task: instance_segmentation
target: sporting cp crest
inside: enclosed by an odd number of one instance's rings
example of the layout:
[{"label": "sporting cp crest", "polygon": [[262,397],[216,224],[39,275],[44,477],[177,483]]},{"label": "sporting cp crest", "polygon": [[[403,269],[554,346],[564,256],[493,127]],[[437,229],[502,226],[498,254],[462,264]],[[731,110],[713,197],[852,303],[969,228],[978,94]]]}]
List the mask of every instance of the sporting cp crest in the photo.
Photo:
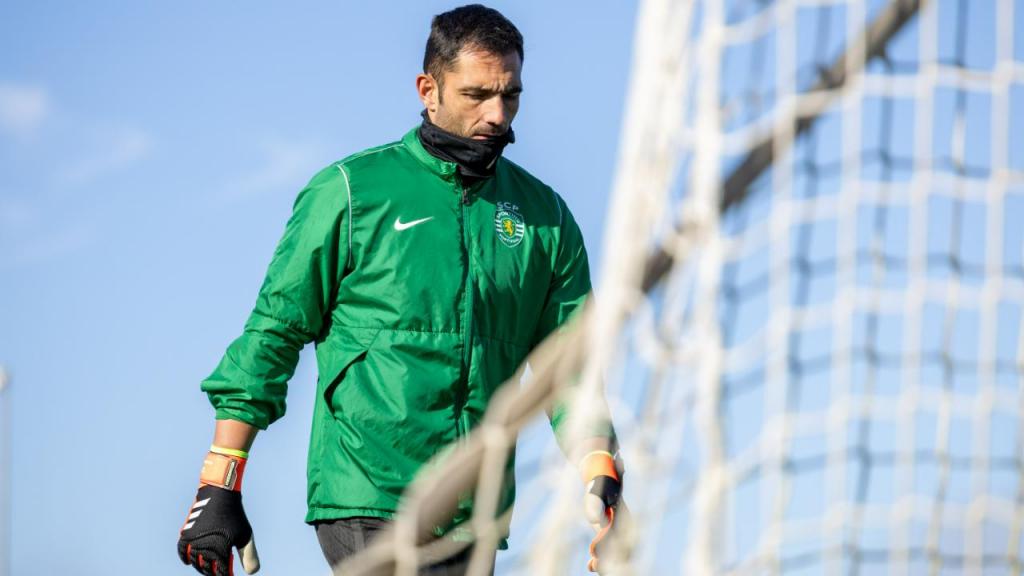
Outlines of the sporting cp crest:
[{"label": "sporting cp crest", "polygon": [[520,244],[524,236],[525,230],[524,220],[518,210],[517,206],[508,202],[498,202],[496,206],[495,219],[495,224],[496,232],[500,240],[507,246],[511,248]]}]

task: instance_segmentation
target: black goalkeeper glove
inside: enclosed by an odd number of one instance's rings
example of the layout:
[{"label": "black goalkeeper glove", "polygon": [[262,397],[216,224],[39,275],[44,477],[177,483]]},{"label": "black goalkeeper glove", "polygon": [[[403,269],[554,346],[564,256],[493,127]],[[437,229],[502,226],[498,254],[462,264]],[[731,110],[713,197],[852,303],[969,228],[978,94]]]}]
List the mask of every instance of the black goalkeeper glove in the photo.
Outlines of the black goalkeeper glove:
[{"label": "black goalkeeper glove", "polygon": [[241,478],[246,459],[233,454],[225,454],[211,451],[204,463],[200,487],[179,536],[178,547],[179,558],[187,565],[192,565],[199,573],[209,576],[233,576],[233,557],[232,548],[238,548],[241,564],[246,573],[253,574],[259,570],[260,564],[253,537],[253,531],[242,506],[241,487]]}]

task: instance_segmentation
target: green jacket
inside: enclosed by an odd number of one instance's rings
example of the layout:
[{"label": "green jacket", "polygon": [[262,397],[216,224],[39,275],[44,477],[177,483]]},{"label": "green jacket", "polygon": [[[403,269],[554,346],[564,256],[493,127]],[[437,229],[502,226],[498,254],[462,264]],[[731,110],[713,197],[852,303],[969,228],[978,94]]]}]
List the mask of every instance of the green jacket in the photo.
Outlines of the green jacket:
[{"label": "green jacket", "polygon": [[[464,188],[453,164],[430,155],[421,145],[415,128],[399,141],[355,154],[322,170],[299,195],[243,334],[231,344],[217,368],[202,384],[220,419],[236,419],[263,429],[284,414],[286,387],[305,343],[315,342],[319,376],[308,462],[308,522],[354,516],[392,517],[403,491],[422,464],[480,423],[494,390],[514,373],[532,348],[579,309],[591,288],[582,234],[561,197],[513,162],[500,158],[494,176]],[[514,497],[513,462],[509,462],[502,505],[507,509]],[[467,519],[472,503],[466,498],[454,524]],[[551,421],[556,429],[565,412],[556,409]]]}]

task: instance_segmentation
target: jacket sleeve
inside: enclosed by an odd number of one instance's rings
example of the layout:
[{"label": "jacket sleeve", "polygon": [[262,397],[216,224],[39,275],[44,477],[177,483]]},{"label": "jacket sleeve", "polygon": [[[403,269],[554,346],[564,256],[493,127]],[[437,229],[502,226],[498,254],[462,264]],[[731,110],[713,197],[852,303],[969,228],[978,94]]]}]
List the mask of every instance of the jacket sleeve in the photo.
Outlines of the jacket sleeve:
[{"label": "jacket sleeve", "polygon": [[[560,210],[559,238],[552,278],[547,297],[534,338],[534,346],[540,344],[550,333],[565,325],[580,312],[591,291],[591,285],[588,259],[582,235],[578,225],[562,199],[556,195]],[[615,437],[609,413],[603,397],[599,403],[602,412],[598,414],[587,432],[587,436]],[[565,402],[556,401],[549,414],[551,425],[561,444],[563,437],[562,425],[568,420],[569,409]]]},{"label": "jacket sleeve", "polygon": [[330,313],[335,290],[348,258],[348,184],[340,165],[332,165],[315,176],[298,195],[283,235],[274,253],[254,307],[241,335],[231,343],[219,364],[201,386],[215,409],[217,419],[235,419],[263,429],[285,414],[287,384],[294,372],[302,348],[317,337]]}]

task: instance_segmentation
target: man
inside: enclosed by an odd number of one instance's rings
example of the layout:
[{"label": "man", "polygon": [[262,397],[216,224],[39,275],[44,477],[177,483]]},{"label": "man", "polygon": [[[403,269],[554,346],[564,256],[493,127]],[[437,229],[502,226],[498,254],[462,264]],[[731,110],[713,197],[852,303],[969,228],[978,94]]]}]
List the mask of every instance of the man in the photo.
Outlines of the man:
[{"label": "man", "polygon": [[[396,142],[355,154],[322,170],[299,195],[244,332],[229,348],[213,374],[202,384],[217,412],[213,445],[204,462],[198,494],[179,536],[180,559],[207,575],[231,574],[233,546],[239,548],[243,569],[252,574],[259,566],[251,529],[242,507],[240,489],[248,452],[256,433],[284,414],[286,386],[304,344],[315,341],[319,378],[308,462],[308,522],[314,525],[327,561],[333,565],[359,551],[396,512],[403,491],[426,461],[479,424],[493,391],[511,376],[532,349],[580,308],[590,290],[588,264],[580,231],[561,197],[500,154],[513,139],[511,124],[519,105],[523,43],[519,31],[497,11],[472,4],[434,17],[416,89],[425,108],[422,124]],[[594,523],[618,500],[620,472],[614,466],[611,428],[607,425],[573,449],[591,493],[586,508]],[[465,498],[447,525],[436,527],[436,534],[463,541],[473,539],[465,524],[472,512],[472,500]],[[423,568],[423,574],[462,574],[470,554],[466,552]],[[509,459],[501,509],[513,505],[513,462]],[[551,421],[557,432],[566,412],[556,408]]]}]

